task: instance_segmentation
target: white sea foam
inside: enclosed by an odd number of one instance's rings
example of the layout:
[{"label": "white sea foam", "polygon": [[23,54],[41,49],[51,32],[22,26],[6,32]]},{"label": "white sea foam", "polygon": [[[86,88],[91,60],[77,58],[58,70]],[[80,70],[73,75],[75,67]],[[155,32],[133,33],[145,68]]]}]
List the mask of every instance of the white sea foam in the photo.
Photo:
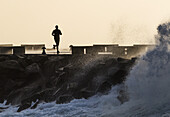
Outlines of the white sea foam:
[{"label": "white sea foam", "polygon": [[55,102],[47,103],[40,103],[36,109],[27,109],[21,112],[16,112],[18,108],[18,107],[11,106],[3,112],[1,113],[0,114],[1,117],[101,117],[104,112],[106,108],[109,104],[110,107],[115,106],[119,106],[120,104],[120,103],[117,98],[118,92],[120,88],[120,86],[116,86],[110,91],[109,95],[97,96],[97,95],[87,100],[85,99],[74,100],[67,104],[56,104]]}]

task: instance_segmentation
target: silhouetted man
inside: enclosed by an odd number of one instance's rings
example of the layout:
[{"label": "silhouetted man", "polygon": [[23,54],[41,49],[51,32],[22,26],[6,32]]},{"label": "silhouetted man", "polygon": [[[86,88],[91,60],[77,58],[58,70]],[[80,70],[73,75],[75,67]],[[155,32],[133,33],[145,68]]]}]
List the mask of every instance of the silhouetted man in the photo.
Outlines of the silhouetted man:
[{"label": "silhouetted man", "polygon": [[[53,30],[52,34],[54,37],[54,41],[55,39],[57,49],[57,53],[59,53],[59,47],[58,49],[60,39],[60,35],[62,35],[61,31],[58,29],[58,25],[55,26],[55,28],[57,29]],[[55,50],[55,45],[54,48]]]}]

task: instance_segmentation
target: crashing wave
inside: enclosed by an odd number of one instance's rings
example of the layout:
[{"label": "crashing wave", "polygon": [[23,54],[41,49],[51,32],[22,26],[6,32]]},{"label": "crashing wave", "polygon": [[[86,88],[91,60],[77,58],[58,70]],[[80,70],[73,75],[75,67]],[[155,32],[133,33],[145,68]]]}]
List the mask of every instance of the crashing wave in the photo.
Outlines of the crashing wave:
[{"label": "crashing wave", "polygon": [[125,83],[128,88],[128,91],[130,100],[126,103],[118,107],[114,107],[114,105],[107,113],[106,111],[104,115],[108,115],[114,117],[120,116],[123,117],[138,117],[149,116],[151,117],[170,116],[170,100],[169,102],[170,96],[170,86],[169,88],[170,80],[170,54],[169,50],[170,44],[170,23],[166,23],[161,25],[158,27],[158,32],[157,41],[159,42],[155,49],[146,53],[138,62],[138,63],[133,69],[127,79]]}]

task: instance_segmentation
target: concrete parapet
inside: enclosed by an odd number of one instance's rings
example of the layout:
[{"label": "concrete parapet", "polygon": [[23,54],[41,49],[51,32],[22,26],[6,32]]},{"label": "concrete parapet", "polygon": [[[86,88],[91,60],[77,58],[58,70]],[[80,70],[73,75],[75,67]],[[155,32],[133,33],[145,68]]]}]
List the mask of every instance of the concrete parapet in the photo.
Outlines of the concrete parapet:
[{"label": "concrete parapet", "polygon": [[12,54],[12,48],[10,47],[0,47],[0,54]]},{"label": "concrete parapet", "polygon": [[86,54],[86,48],[90,46],[73,46],[71,45],[70,47],[72,51],[73,56],[75,54]]},{"label": "concrete parapet", "polygon": [[14,45],[12,44],[0,44],[0,47],[12,47]]},{"label": "concrete parapet", "polygon": [[103,54],[111,53],[114,57],[122,57],[127,58],[136,57],[142,55],[142,51],[143,53],[145,52],[149,49],[147,48],[152,48],[156,45],[141,45],[125,46],[119,46],[118,44],[102,45],[96,45],[98,44],[91,46],[70,46],[72,50],[72,54],[74,55],[75,54],[96,54],[94,55],[102,53]]},{"label": "concrete parapet", "polygon": [[112,45],[106,45],[108,53],[109,52],[113,52],[113,49],[114,51],[116,47],[117,49],[119,45],[118,44],[114,44]]},{"label": "concrete parapet", "polygon": [[14,46],[10,47],[0,47],[0,54],[14,54],[21,55],[25,54],[25,48],[20,46]]},{"label": "concrete parapet", "polygon": [[[122,53],[120,55],[121,57],[126,57],[126,58],[132,57],[134,55],[134,58],[136,53],[135,51],[136,50],[134,46],[119,46],[119,49],[121,49],[122,50]],[[118,55],[119,55],[119,54]]]},{"label": "concrete parapet", "polygon": [[134,44],[134,47],[140,51],[146,51],[150,49],[152,49],[156,46],[152,44],[153,45],[146,45]]},{"label": "concrete parapet", "polygon": [[90,47],[86,47],[86,54],[95,54],[95,52],[93,46],[88,46]]},{"label": "concrete parapet", "polygon": [[43,46],[44,48],[45,46],[45,44],[21,44],[22,47],[25,47],[25,50],[33,50],[31,51],[37,50],[41,50]]},{"label": "concrete parapet", "polygon": [[21,55],[25,54],[25,47],[17,46],[12,47],[13,49],[13,54]]},{"label": "concrete parapet", "polygon": [[98,52],[105,52],[106,48],[106,45],[93,45],[92,51],[93,49],[93,54],[98,54]]}]

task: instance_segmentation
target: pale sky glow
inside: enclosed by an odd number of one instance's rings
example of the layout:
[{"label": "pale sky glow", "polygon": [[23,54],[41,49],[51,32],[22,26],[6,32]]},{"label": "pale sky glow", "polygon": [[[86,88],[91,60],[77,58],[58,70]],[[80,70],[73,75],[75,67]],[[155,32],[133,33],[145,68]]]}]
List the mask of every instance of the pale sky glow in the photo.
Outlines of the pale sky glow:
[{"label": "pale sky glow", "polygon": [[54,43],[53,37],[51,35],[52,30],[57,23],[63,34],[61,37],[61,47],[65,48],[72,44],[75,45],[86,45],[96,43],[118,43],[122,44],[141,43],[154,43],[154,36],[156,33],[156,28],[161,22],[169,21],[170,15],[170,0],[0,0],[0,43],[13,43],[17,45],[28,43],[45,43],[47,47],[51,47]]}]

